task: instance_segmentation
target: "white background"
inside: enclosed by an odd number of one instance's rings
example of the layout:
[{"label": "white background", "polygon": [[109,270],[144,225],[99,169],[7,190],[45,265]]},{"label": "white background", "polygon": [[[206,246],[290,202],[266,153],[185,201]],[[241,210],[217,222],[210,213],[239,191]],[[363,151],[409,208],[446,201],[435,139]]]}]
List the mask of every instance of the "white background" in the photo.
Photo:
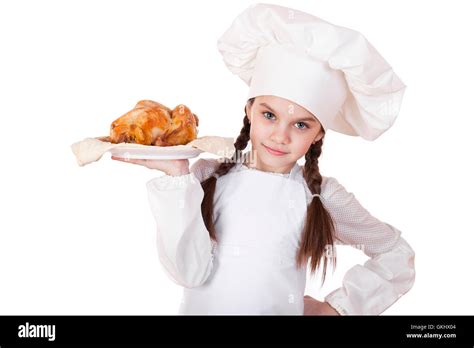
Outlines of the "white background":
[{"label": "white background", "polygon": [[[168,279],[159,263],[155,243],[155,224],[148,204],[145,185],[147,181],[164,173],[110,159],[110,154],[85,167],[79,167],[70,148],[70,144],[88,137],[107,135],[111,121],[131,109],[139,99],[152,99],[173,107],[180,103],[188,105],[201,119],[200,135],[237,136],[241,128],[247,85],[227,70],[216,47],[216,42],[237,14],[250,5],[250,1],[0,1],[0,111],[1,121],[0,314],[176,314],[181,296],[181,288]],[[322,175],[336,177],[374,216],[397,227],[415,250],[417,278],[413,289],[382,314],[474,314],[472,273],[474,232],[472,218],[473,214],[472,155],[474,58],[470,33],[474,31],[469,2],[399,1],[273,1],[278,4],[306,11],[333,23],[361,31],[392,66],[407,86],[401,113],[394,127],[374,142],[329,132],[320,162]],[[344,272],[355,264],[363,262],[368,258],[355,248],[339,247],[338,268],[320,289],[319,278],[308,281],[307,293],[321,300],[325,294],[340,286]]]}]

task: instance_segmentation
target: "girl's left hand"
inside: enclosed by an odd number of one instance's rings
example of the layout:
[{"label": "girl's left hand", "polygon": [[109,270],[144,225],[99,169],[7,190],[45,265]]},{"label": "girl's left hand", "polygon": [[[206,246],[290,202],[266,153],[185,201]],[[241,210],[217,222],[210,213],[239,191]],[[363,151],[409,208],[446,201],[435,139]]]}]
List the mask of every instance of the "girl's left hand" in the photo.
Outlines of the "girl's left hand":
[{"label": "girl's left hand", "polygon": [[326,302],[322,302],[315,299],[305,294],[304,299],[304,315],[340,315],[337,311]]}]

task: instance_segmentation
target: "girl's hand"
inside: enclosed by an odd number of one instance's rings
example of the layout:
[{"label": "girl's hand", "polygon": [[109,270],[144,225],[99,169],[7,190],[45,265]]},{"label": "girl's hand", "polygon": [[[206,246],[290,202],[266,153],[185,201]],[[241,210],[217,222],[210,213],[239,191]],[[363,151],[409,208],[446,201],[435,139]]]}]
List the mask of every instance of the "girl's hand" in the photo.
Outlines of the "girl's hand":
[{"label": "girl's hand", "polygon": [[154,169],[159,170],[164,172],[168,175],[175,176],[185,175],[190,173],[189,168],[189,159],[165,160],[137,159],[121,158],[112,155],[111,159],[129,163],[141,165],[146,167],[150,169]]},{"label": "girl's hand", "polygon": [[304,299],[304,315],[340,315],[337,311],[326,302],[322,302],[315,299],[305,294]]}]

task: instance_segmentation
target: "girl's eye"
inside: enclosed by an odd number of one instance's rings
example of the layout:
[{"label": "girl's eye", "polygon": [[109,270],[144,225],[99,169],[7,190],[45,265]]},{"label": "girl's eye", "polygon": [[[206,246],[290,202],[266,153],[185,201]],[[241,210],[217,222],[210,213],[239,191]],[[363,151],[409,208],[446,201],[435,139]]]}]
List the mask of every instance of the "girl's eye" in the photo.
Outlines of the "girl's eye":
[{"label": "girl's eye", "polygon": [[[297,128],[302,130],[307,129],[309,128],[306,123],[302,122],[297,122],[296,125],[301,125],[301,127],[297,126]],[[276,116],[273,113],[269,112],[263,112],[263,116],[267,119],[273,119],[271,118]],[[270,115],[268,118],[267,115]]]},{"label": "girl's eye", "polygon": [[274,115],[270,112],[265,112],[263,113],[264,117],[268,119],[265,115],[268,114],[273,116],[274,118]]},{"label": "girl's eye", "polygon": [[296,128],[302,129],[306,129],[309,127],[303,122],[297,122],[296,125],[298,125],[299,124],[304,126],[304,128],[298,127]]}]

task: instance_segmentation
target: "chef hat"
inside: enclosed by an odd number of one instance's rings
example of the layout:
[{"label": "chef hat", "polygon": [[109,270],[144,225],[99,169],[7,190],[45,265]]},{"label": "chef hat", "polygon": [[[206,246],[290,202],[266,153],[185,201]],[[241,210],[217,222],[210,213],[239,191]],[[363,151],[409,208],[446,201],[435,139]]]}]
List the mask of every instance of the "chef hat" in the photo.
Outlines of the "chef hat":
[{"label": "chef hat", "polygon": [[287,99],[303,107],[314,115],[320,122],[324,130],[330,129],[344,134],[360,136],[368,140],[374,140],[391,127],[399,112],[404,92],[405,86],[386,61],[359,32],[332,24],[310,14],[293,9],[275,5],[259,3],[249,7],[237,16],[231,25],[217,42],[218,50],[222,54],[224,62],[231,72],[238,75],[249,87],[248,98],[264,95],[272,95]]}]

